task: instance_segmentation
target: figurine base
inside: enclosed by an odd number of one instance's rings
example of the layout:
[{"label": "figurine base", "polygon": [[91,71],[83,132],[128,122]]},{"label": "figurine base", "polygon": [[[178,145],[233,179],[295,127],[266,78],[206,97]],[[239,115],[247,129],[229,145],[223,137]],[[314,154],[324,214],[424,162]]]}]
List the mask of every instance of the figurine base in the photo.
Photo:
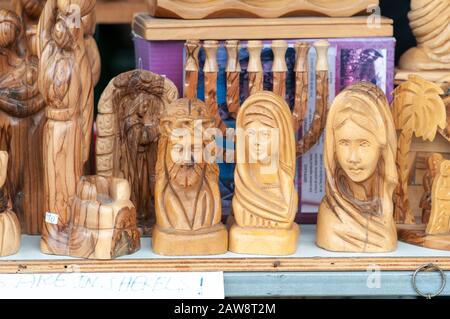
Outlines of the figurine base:
[{"label": "figurine base", "polygon": [[450,234],[434,235],[430,235],[426,234],[426,224],[410,225],[403,225],[401,224],[397,226],[398,239],[409,244],[423,247],[433,249],[450,251]]},{"label": "figurine base", "polygon": [[290,229],[258,228],[246,228],[233,224],[230,229],[229,240],[229,250],[234,253],[247,254],[270,255],[290,255],[296,252],[298,244],[298,237],[300,233],[300,229],[298,224],[294,223]]},{"label": "figurine base", "polygon": [[213,227],[196,231],[182,231],[163,229],[157,225],[153,226],[152,241],[152,249],[156,254],[170,256],[189,256],[208,255],[223,254],[227,252],[228,248],[228,236],[226,228],[222,223]]},{"label": "figurine base", "polygon": [[432,82],[443,85],[447,82],[450,82],[450,76],[449,71],[438,70],[434,71],[412,71],[400,69],[396,69],[395,75],[395,79],[396,83],[400,83],[408,80],[409,75],[416,75],[420,76],[426,80]]},{"label": "figurine base", "polygon": [[[40,251],[45,254],[77,257],[91,259],[101,259],[106,260],[134,253],[140,249],[140,234],[136,227],[124,229],[109,229],[95,230],[79,227],[69,235],[68,231],[58,231],[57,227],[53,227],[52,234],[57,236],[48,235],[46,240],[41,239],[40,244]],[[47,229],[50,229],[50,226],[46,225]],[[69,240],[70,236],[74,239]]]}]

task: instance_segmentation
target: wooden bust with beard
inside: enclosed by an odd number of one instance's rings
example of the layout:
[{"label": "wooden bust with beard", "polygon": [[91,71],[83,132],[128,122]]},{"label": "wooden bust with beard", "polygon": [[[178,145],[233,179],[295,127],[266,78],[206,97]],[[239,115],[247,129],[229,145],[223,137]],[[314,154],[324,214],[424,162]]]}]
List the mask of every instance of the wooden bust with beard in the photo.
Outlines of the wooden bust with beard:
[{"label": "wooden bust with beard", "polygon": [[160,124],[161,134],[158,146],[158,155],[156,167],[155,201],[156,217],[156,225],[153,230],[152,246],[155,253],[163,255],[202,255],[221,254],[226,252],[228,248],[228,241],[226,228],[221,222],[221,201],[218,183],[219,172],[218,167],[214,160],[205,155],[207,151],[215,149],[215,140],[207,138],[205,133],[214,128],[214,119],[202,101],[185,99],[177,100],[169,105],[162,115]]}]

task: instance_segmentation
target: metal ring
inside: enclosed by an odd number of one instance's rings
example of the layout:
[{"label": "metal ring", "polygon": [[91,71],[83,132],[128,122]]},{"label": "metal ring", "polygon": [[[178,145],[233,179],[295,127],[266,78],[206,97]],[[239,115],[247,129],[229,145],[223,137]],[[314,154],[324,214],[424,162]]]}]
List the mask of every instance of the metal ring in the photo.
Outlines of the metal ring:
[{"label": "metal ring", "polygon": [[[430,299],[440,295],[444,289],[446,285],[446,276],[442,269],[438,266],[432,263],[427,264],[423,265],[414,271],[412,278],[412,284],[414,289],[417,293],[419,295],[428,299]],[[425,294],[426,293],[421,292],[417,286],[416,281],[417,274],[422,271],[432,271],[430,270],[435,270],[439,272],[441,278],[441,282],[442,282],[441,286],[437,292],[433,294],[429,293]]]}]

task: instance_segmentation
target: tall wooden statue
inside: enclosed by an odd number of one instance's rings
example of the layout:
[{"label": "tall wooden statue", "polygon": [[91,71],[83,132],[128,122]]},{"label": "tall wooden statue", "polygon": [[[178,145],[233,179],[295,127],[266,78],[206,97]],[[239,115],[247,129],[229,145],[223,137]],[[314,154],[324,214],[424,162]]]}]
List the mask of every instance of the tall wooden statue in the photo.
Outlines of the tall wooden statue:
[{"label": "tall wooden statue", "polygon": [[396,79],[403,80],[407,80],[408,74],[419,74],[427,80],[438,83],[450,82],[450,0],[411,0],[411,10],[408,14],[411,29],[416,38],[417,46],[410,49],[401,56],[399,63],[399,69],[396,75]]},{"label": "tall wooden statue", "polygon": [[[14,12],[7,10],[0,10],[0,149],[9,152],[9,160],[8,179],[5,186],[11,197],[14,209],[19,218],[23,232],[29,234],[39,234],[42,225],[44,208],[44,185],[42,143],[45,118],[45,102],[38,89],[38,61],[33,51],[29,47],[34,47],[32,38],[26,38],[30,35],[26,31],[33,26],[22,22],[27,21],[24,13],[22,19]],[[28,1],[24,1],[24,11],[33,16],[37,15],[40,2],[33,2],[34,6]]]},{"label": "tall wooden statue", "polygon": [[4,151],[0,151],[0,257],[14,254],[20,249],[21,234],[20,225],[16,215],[11,209],[7,191],[4,187],[5,182],[7,178],[8,157],[8,153]]},{"label": "tall wooden statue", "polygon": [[39,35],[39,89],[47,104],[43,143],[44,155],[44,175],[45,211],[58,216],[57,225],[45,222],[43,229],[43,239],[56,227],[61,231],[68,226],[71,219],[71,212],[69,206],[70,198],[76,194],[76,186],[83,173],[83,167],[89,158],[89,154],[92,131],[93,111],[93,80],[92,67],[85,46],[85,40],[82,26],[74,23],[71,18],[71,4],[78,4],[80,8],[80,15],[84,16],[93,10],[96,2],[92,0],[78,1],[60,0],[48,0],[41,16],[38,29]]},{"label": "tall wooden statue", "polygon": [[235,222],[231,227],[229,238],[229,250],[238,253],[274,255],[285,255],[292,254],[296,251],[299,232],[299,227],[294,221],[297,210],[298,198],[294,183],[296,166],[295,139],[290,110],[284,99],[271,92],[259,92],[246,99],[237,117],[236,127],[241,130],[242,134],[238,134],[236,143],[237,161],[235,172],[235,192],[232,202],[233,213]]},{"label": "tall wooden statue", "polygon": [[395,159],[397,143],[394,123],[387,99],[381,89],[370,83],[363,82],[349,87],[338,95],[330,108],[325,130],[324,161],[326,173],[326,194],[319,208],[317,227],[317,246],[331,251],[354,252],[385,252],[395,250],[397,245],[396,227],[393,216],[393,205],[392,196],[397,183],[397,174]]},{"label": "tall wooden statue", "polygon": [[131,188],[131,200],[136,208],[139,227],[144,234],[149,235],[155,222],[154,202],[155,198],[155,170],[159,132],[159,123],[161,115],[166,106],[178,98],[178,93],[176,87],[169,79],[146,70],[133,70],[119,75],[111,81],[103,93],[98,106],[96,152],[97,175],[119,177],[127,179]]},{"label": "tall wooden statue", "polygon": [[221,199],[218,184],[219,170],[214,158],[205,155],[214,155],[215,140],[210,138],[206,130],[213,128],[215,119],[203,102],[184,98],[174,102],[166,108],[161,119],[161,135],[158,147],[158,157],[156,167],[156,211],[157,223],[153,230],[152,247],[155,252],[162,255],[205,255],[226,253],[228,246],[227,231],[221,221]]},{"label": "tall wooden statue", "polygon": [[433,182],[436,176],[439,174],[440,164],[444,159],[442,155],[438,153],[433,153],[427,160],[427,169],[423,177],[423,183],[424,193],[420,201],[420,206],[422,209],[422,223],[427,224],[429,220],[431,212],[432,205],[431,200],[431,195]]}]

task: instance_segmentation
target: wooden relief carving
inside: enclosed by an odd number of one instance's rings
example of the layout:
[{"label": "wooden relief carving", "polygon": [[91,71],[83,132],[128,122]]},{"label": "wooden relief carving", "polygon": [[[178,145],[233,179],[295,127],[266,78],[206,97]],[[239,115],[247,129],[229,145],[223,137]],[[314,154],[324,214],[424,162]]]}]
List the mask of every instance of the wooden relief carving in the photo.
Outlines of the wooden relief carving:
[{"label": "wooden relief carving", "polygon": [[7,178],[8,160],[8,153],[4,151],[0,151],[0,257],[14,254],[20,249],[21,235],[20,223],[16,215],[11,209],[7,191],[4,187]]},{"label": "wooden relief carving", "polygon": [[369,7],[378,5],[378,0],[282,0],[272,1],[250,0],[224,0],[220,1],[216,0],[147,0],[151,16],[188,19],[197,19],[227,17],[245,17],[276,18],[284,16],[292,16],[313,14],[322,16],[323,15],[334,17],[346,17],[354,15],[361,12],[366,12]]},{"label": "wooden relief carving", "polygon": [[237,138],[236,144],[237,162],[235,172],[235,192],[232,202],[234,222],[230,229],[229,242],[229,251],[240,253],[275,255],[285,255],[292,254],[296,251],[299,232],[299,227],[294,221],[297,210],[297,192],[294,184],[296,163],[295,146],[295,140],[290,110],[284,99],[271,92],[259,92],[249,97],[242,106],[237,118],[236,127],[245,131],[245,137]]},{"label": "wooden relief carving", "polygon": [[395,163],[397,143],[394,123],[387,99],[381,89],[370,83],[363,82],[347,88],[336,97],[329,110],[325,131],[324,162],[326,173],[326,194],[319,208],[316,243],[320,247],[331,251],[354,252],[384,252],[396,250],[397,242],[396,226],[394,221],[392,196],[397,183],[397,171]]},{"label": "wooden relief carving", "polygon": [[146,70],[133,70],[119,75],[111,81],[101,96],[98,107],[97,125],[96,155],[97,175],[120,177],[128,180],[131,188],[131,200],[135,205],[137,213],[137,222],[142,233],[147,235],[151,233],[151,228],[155,222],[154,198],[155,194],[155,170],[159,132],[159,123],[161,114],[166,106],[178,98],[178,93],[176,87],[169,79]]},{"label": "wooden relief carving", "polygon": [[31,49],[34,36],[27,31],[34,28],[35,21],[26,17],[38,15],[40,1],[29,2],[24,0],[18,4],[24,3],[24,7],[18,5],[17,10],[22,13],[22,18],[12,11],[6,10],[0,10],[0,149],[5,150],[9,153],[9,159],[8,180],[5,186],[11,197],[14,209],[19,218],[23,232],[29,234],[39,234],[42,225],[44,206],[44,195],[42,150],[43,130],[45,119],[45,102],[38,89],[38,60]]},{"label": "wooden relief carving", "polygon": [[[96,1],[90,0],[78,1],[68,0],[48,0],[41,15],[38,28],[39,40],[39,89],[47,104],[43,143],[44,155],[44,176],[45,212],[57,214],[60,228],[70,227],[71,216],[70,205],[70,198],[76,194],[76,186],[83,173],[83,168],[89,157],[93,117],[93,89],[94,85],[91,62],[87,51],[83,29],[71,23],[71,4],[79,4],[81,16],[85,16],[93,10]],[[51,224],[44,222],[43,233],[44,239],[48,236]]]},{"label": "wooden relief carving", "polygon": [[46,228],[48,232],[41,239],[41,251],[48,254],[64,255],[94,259],[109,259],[136,252],[140,247],[140,235],[136,223],[136,213],[134,205],[130,200],[130,188],[127,181],[119,178],[96,176],[81,177],[78,183],[76,195],[70,200],[71,219],[64,225],[59,222],[52,224],[47,223]]},{"label": "wooden relief carving", "polygon": [[439,174],[440,164],[444,159],[442,155],[438,153],[433,153],[427,160],[427,169],[423,177],[423,183],[424,193],[420,201],[420,206],[422,209],[422,224],[428,224],[429,219],[431,212],[431,194],[433,182],[436,176]]},{"label": "wooden relief carving", "polygon": [[406,74],[410,71],[419,74],[429,80],[435,82],[450,82],[450,0],[411,0],[411,10],[408,14],[411,29],[416,38],[417,46],[410,49],[403,54],[399,62],[399,68]]},{"label": "wooden relief carving", "polygon": [[413,135],[422,139],[432,141],[434,140],[438,128],[442,129],[446,127],[446,110],[442,99],[439,95],[444,93],[439,86],[418,76],[411,75],[408,80],[397,87],[394,92],[393,113],[396,127],[400,132],[398,141],[397,158],[397,163],[399,179],[399,184],[396,190],[395,197],[395,219],[398,224],[415,224],[415,219],[409,205],[408,194],[408,180],[412,165],[413,159],[410,158],[410,148]]},{"label": "wooden relief carving", "polygon": [[208,158],[205,154],[214,154],[215,142],[205,131],[215,127],[214,117],[204,103],[199,100],[191,100],[184,98],[174,102],[166,108],[161,119],[161,135],[158,146],[158,155],[156,167],[156,180],[155,195],[157,223],[152,233],[152,247],[157,254],[166,255],[205,255],[226,253],[228,245],[228,241],[226,228],[221,222],[221,200],[218,183],[219,169],[213,158]]}]

